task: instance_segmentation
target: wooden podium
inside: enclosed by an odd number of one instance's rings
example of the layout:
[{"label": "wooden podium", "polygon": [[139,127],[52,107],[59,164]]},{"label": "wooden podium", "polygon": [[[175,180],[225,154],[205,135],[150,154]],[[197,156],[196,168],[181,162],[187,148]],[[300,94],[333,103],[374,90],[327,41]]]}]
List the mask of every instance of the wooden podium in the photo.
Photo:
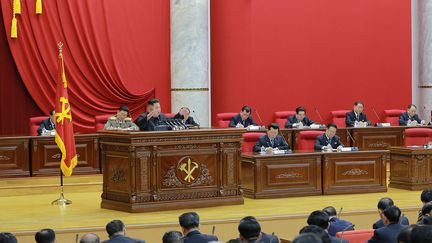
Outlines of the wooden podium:
[{"label": "wooden podium", "polygon": [[100,131],[101,156],[103,175],[103,190],[101,207],[105,208],[130,212],[141,212],[238,204],[244,204],[240,184],[240,174],[241,142],[244,129],[196,129],[194,130],[145,132],[130,132]]}]

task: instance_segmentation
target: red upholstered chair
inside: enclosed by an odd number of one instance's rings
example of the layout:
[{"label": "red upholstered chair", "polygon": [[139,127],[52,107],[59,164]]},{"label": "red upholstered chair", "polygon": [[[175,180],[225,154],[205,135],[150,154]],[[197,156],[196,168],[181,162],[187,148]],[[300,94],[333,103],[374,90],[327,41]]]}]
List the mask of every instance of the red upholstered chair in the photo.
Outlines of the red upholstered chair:
[{"label": "red upholstered chair", "polygon": [[217,123],[217,127],[221,128],[225,128],[229,127],[229,124],[232,117],[237,115],[239,113],[219,113],[217,114],[216,115]]},{"label": "red upholstered chair", "polygon": [[405,110],[393,109],[389,109],[391,110],[384,110],[384,123],[390,123],[392,127],[393,126],[399,126],[399,118],[401,114],[405,112]]},{"label": "red upholstered chair", "polygon": [[246,133],[243,133],[242,138],[243,136],[242,152],[253,152],[253,147],[257,141],[260,137],[266,134],[267,133],[257,132],[250,132]]},{"label": "red upholstered chair", "polygon": [[47,119],[50,117],[48,116],[39,116],[37,117],[31,117],[29,120],[29,132],[31,136],[36,136],[38,135],[37,130],[39,127],[42,121]]},{"label": "red upholstered chair", "polygon": [[346,113],[351,111],[349,110],[335,110],[330,112],[331,114],[331,123],[332,123],[336,124],[339,128],[343,128],[346,127],[346,121],[345,123]]},{"label": "red upholstered chair", "polygon": [[169,118],[173,118],[176,114],[177,113],[165,113],[165,116]]},{"label": "red upholstered chair", "polygon": [[294,111],[278,111],[274,113],[274,122],[278,124],[279,126],[279,128],[285,128],[285,124],[289,116],[295,115],[297,113]]},{"label": "red upholstered chair", "polygon": [[337,237],[348,240],[351,243],[362,243],[366,242],[372,237],[374,233],[374,229],[366,229],[364,230],[358,230],[339,232],[336,234],[336,238]]},{"label": "red upholstered chair", "polygon": [[106,123],[109,118],[115,114],[106,114],[104,115],[98,115],[94,117],[95,123],[95,131],[102,130],[103,130]]},{"label": "red upholstered chair", "polygon": [[426,144],[430,141],[432,141],[432,129],[428,128],[409,128],[404,130],[404,145],[407,146],[422,146]]},{"label": "red upholstered chair", "polygon": [[298,134],[296,142],[296,150],[300,150],[313,151],[316,140],[316,138],[324,133],[324,131],[302,131],[298,133]]}]

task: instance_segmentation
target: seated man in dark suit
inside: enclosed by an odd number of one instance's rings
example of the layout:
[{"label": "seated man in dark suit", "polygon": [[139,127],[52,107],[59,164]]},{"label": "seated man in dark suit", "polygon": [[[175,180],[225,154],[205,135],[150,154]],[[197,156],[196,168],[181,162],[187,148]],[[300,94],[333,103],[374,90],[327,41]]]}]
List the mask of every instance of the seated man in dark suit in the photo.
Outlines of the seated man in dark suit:
[{"label": "seated man in dark suit", "polygon": [[[385,226],[384,224],[383,217],[383,213],[386,208],[390,206],[393,206],[394,204],[393,200],[390,198],[386,197],[380,199],[377,205],[378,211],[381,219],[374,223],[372,227],[375,229],[381,228]],[[409,220],[405,216],[401,216],[400,221],[399,223],[403,225],[409,225]]]},{"label": "seated man in dark suit", "polygon": [[201,234],[199,230],[199,217],[197,213],[193,212],[183,213],[179,218],[179,223],[182,229],[184,237],[183,239],[183,243],[203,243],[215,241],[218,241],[218,238],[216,236],[212,235]]},{"label": "seated man in dark suit", "polygon": [[109,238],[110,239],[102,242],[104,243],[145,243],[145,241],[128,237],[126,235],[126,231],[124,223],[120,220],[113,220],[106,225],[106,230],[108,234]]},{"label": "seated man in dark suit", "polygon": [[46,135],[46,133],[50,131],[55,130],[55,110],[51,110],[50,113],[50,115],[48,119],[42,121],[38,129],[37,130],[38,135]]},{"label": "seated man in dark suit", "polygon": [[303,107],[297,107],[296,110],[296,115],[295,115],[288,117],[286,124],[285,122],[285,127],[288,128],[300,128],[304,126],[309,126],[315,123],[315,122],[311,120],[306,116],[305,117],[306,111],[307,110]]},{"label": "seated man in dark suit", "polygon": [[36,243],[55,243],[56,241],[55,231],[47,228],[48,229],[43,229],[39,231],[35,234],[35,239]]},{"label": "seated man in dark suit", "polygon": [[84,234],[81,238],[79,242],[80,243],[100,243],[100,239],[99,239],[98,235],[91,233],[87,233],[89,234]]},{"label": "seated man in dark suit", "polygon": [[265,148],[265,151],[269,153],[273,152],[273,149],[278,148],[276,149],[282,150],[286,150],[290,149],[288,144],[285,140],[283,136],[279,135],[279,128],[278,124],[274,123],[273,123],[268,126],[267,135],[261,136],[256,143],[253,148],[254,153],[255,152],[261,152],[261,147]]},{"label": "seated man in dark suit", "polygon": [[153,131],[157,130],[157,126],[163,121],[167,119],[167,117],[162,113],[161,112],[161,108],[160,103],[158,99],[152,99],[148,101],[147,110],[148,111],[142,114],[137,118],[135,123],[137,124],[141,131]]},{"label": "seated man in dark suit", "polygon": [[190,116],[190,109],[186,107],[182,107],[178,113],[174,116],[174,119],[177,119],[182,120],[185,125],[195,126],[199,126],[194,120],[192,116]]},{"label": "seated man in dark suit", "polygon": [[340,140],[340,139],[336,134],[337,128],[336,124],[330,123],[329,125],[328,123],[326,130],[324,134],[317,137],[316,140],[315,144],[314,149],[318,151],[325,150],[339,149],[343,147],[343,145]]},{"label": "seated man in dark suit", "polygon": [[[427,204],[432,203],[432,189],[431,189],[427,188],[429,189],[424,189],[421,194],[421,201],[423,205],[423,206]],[[423,218],[422,209],[420,209],[418,215],[417,223],[420,224],[423,222]]]},{"label": "seated man in dark suit", "polygon": [[409,106],[408,104],[407,112],[402,113],[399,118],[399,125],[404,126],[411,126],[424,125],[425,123],[425,121],[420,119],[418,115],[416,113],[417,108],[414,104],[410,104]]},{"label": "seated man in dark suit", "polygon": [[0,233],[0,242],[3,243],[16,243],[18,242],[14,234],[7,232],[4,232]]},{"label": "seated man in dark suit", "polygon": [[246,242],[245,240],[249,239],[253,242],[268,243],[275,243],[279,242],[279,238],[276,235],[272,234],[268,234],[261,231],[261,227],[259,223],[255,217],[251,216],[248,216],[241,219],[238,228],[240,234],[240,238],[234,239],[232,241],[237,243]]},{"label": "seated man in dark suit", "polygon": [[383,219],[385,226],[374,231],[374,235],[372,237],[367,243],[398,243],[397,238],[399,234],[406,226],[399,224],[399,220],[401,215],[401,212],[399,208],[395,206],[389,206],[384,210],[383,215]]},{"label": "seated man in dark suit", "polygon": [[410,241],[404,242],[402,243],[428,243],[432,242],[432,226],[428,225],[414,225],[416,226],[410,225],[414,227],[412,227],[410,235]]},{"label": "seated man in dark suit", "polygon": [[329,222],[330,224],[328,230],[329,235],[334,236],[336,236],[336,233],[339,232],[354,230],[354,224],[348,221],[340,219],[337,217],[337,213],[335,208],[331,206],[326,207],[322,210],[329,216]]},{"label": "seated man in dark suit", "polygon": [[251,125],[257,125],[251,116],[251,107],[247,106],[243,106],[241,112],[237,115],[231,118],[230,122],[229,127],[244,128],[246,128],[250,126]]},{"label": "seated man in dark suit", "polygon": [[370,126],[372,122],[368,120],[366,115],[367,114],[363,113],[364,106],[363,102],[357,100],[354,104],[353,110],[350,112],[346,113],[346,126],[349,127],[363,127]]},{"label": "seated man in dark suit", "polygon": [[293,239],[292,243],[328,243],[321,240],[316,234],[312,233],[304,233],[297,236]]},{"label": "seated man in dark suit", "polygon": [[165,243],[181,243],[182,241],[182,233],[178,231],[169,231],[165,233],[162,239],[162,242]]},{"label": "seated man in dark suit", "polygon": [[[308,225],[315,225],[320,227],[328,233],[327,231],[329,226],[329,217],[325,212],[318,210],[313,212],[309,215],[309,216],[307,220]],[[339,238],[332,236],[329,235],[331,243],[348,243],[348,241],[344,239]]]},{"label": "seated man in dark suit", "polygon": [[429,220],[429,217],[432,216],[432,203],[428,203],[424,205],[423,206],[421,212],[422,210],[422,220],[421,224],[428,224],[430,223],[428,222],[425,223],[425,219]]},{"label": "seated man in dark suit", "polygon": [[299,233],[302,234],[308,234],[310,233],[315,235],[322,240],[323,243],[331,243],[330,236],[325,230],[318,226],[314,225],[309,225],[302,228]]}]

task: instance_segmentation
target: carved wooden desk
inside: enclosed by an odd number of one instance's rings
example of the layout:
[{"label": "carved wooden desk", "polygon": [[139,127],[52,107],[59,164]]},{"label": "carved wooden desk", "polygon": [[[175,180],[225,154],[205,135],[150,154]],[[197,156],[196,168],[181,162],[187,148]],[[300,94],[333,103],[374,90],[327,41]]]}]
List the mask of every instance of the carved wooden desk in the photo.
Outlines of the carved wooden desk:
[{"label": "carved wooden desk", "polygon": [[351,128],[352,137],[356,140],[352,142],[352,146],[357,147],[363,150],[370,150],[389,149],[390,146],[403,146],[403,132],[408,127],[402,126],[394,126],[392,127],[377,127],[355,128]]},{"label": "carved wooden desk", "polygon": [[432,149],[425,149],[421,147],[390,147],[391,154],[390,171],[390,182],[389,186],[392,187],[413,190],[421,190],[432,186]]},{"label": "carved wooden desk", "polygon": [[240,187],[240,158],[242,134],[245,129],[199,129],[195,130],[147,132],[126,132],[100,131],[101,155],[103,167],[103,190],[101,207],[111,209],[132,212],[140,212],[237,204],[243,204],[243,199]]},{"label": "carved wooden desk", "polygon": [[386,185],[386,161],[389,156],[389,151],[370,151],[336,152],[331,153],[321,152],[311,152],[297,151],[291,154],[275,155],[263,155],[251,153],[242,153],[242,184],[245,196],[253,198],[269,198],[308,195],[333,194],[345,194],[367,192],[382,192],[387,190]]},{"label": "carved wooden desk", "polygon": [[0,137],[0,176],[4,177],[15,176],[30,176],[29,161],[29,155],[30,137]]},{"label": "carved wooden desk", "polygon": [[[60,166],[61,152],[56,144],[53,136],[38,136],[36,137],[31,137],[31,160],[32,176],[51,175],[60,175]],[[78,158],[78,166],[73,170],[73,174],[93,174],[100,173],[99,146],[99,139],[97,134],[76,134],[75,137],[76,151]]]}]

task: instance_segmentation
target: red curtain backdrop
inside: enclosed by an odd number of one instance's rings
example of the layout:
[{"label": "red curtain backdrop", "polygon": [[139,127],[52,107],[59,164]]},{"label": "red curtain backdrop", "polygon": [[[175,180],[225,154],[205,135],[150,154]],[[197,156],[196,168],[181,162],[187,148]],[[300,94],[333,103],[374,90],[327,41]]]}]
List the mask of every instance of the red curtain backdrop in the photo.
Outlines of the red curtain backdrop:
[{"label": "red curtain backdrop", "polygon": [[211,39],[212,105],[213,125],[218,112],[238,112],[243,104],[248,104],[258,110],[265,124],[271,122],[273,111],[284,110],[293,110],[296,106],[304,105],[313,120],[320,121],[313,108],[317,106],[326,123],[331,110],[342,109],[352,109],[354,100],[363,100],[365,104],[365,111],[370,119],[376,123],[377,119],[373,113],[372,106],[381,116],[382,110],[392,108],[405,109],[411,99],[411,2],[404,0],[307,0],[217,0],[211,2]]},{"label": "red curtain backdrop", "polygon": [[69,96],[72,107],[75,132],[89,132],[93,130],[93,119],[95,115],[115,113],[120,105],[128,105],[135,116],[144,111],[148,99],[155,96],[155,90],[161,90],[157,95],[169,105],[169,1],[154,0],[150,1],[132,0],[127,1],[107,0],[78,1],[72,0],[43,1],[43,15],[35,15],[35,0],[21,0],[22,13],[17,15],[18,25],[18,39],[9,39],[12,14],[12,0],[1,1],[4,24],[8,38],[9,46],[21,78],[32,98],[40,109],[46,113],[54,107],[55,87],[56,78],[57,42],[62,41],[66,72],[69,83]]}]

